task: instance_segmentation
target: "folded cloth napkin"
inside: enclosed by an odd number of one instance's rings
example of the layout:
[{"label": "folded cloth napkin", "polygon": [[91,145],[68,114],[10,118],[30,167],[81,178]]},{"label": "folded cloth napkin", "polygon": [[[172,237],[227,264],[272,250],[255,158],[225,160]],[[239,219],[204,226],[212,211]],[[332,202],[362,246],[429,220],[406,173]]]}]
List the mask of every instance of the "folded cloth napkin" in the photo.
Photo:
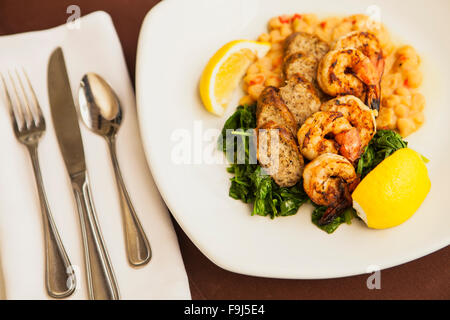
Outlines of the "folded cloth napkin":
[{"label": "folded cloth napkin", "polygon": [[[122,299],[191,299],[187,277],[174,230],[167,210],[154,183],[143,152],[138,126],[134,95],[120,43],[109,15],[103,12],[96,12],[80,19],[79,28],[71,29],[66,24],[49,30],[0,37],[0,72],[5,72],[24,67],[27,71],[37,95],[47,123],[47,131],[40,143],[39,154],[43,178],[51,210],[70,259],[75,267],[78,285],[72,299],[87,299],[86,278],[79,218],[70,183],[57,142],[51,118],[47,89],[47,68],[49,55],[58,46],[62,46],[74,97],[77,97],[79,82],[85,72],[95,72],[104,77],[116,91],[124,110],[124,120],[117,139],[118,156],[124,179],[133,203],[151,244],[153,256],[149,264],[139,268],[131,268],[127,261],[119,199],[106,143],[102,137],[96,135],[80,124],[94,202],[105,242],[114,268]],[[10,299],[47,299],[44,281],[44,249],[41,212],[31,164],[27,150],[16,139],[13,133],[1,85],[0,87],[0,209],[0,297]]]}]

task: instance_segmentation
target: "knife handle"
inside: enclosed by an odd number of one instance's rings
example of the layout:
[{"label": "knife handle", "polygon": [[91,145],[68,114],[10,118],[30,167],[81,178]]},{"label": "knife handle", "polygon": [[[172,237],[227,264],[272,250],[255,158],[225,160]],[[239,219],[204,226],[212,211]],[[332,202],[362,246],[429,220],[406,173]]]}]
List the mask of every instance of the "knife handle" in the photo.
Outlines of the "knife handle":
[{"label": "knife handle", "polygon": [[74,191],[81,223],[82,235],[84,248],[85,264],[87,279],[89,298],[93,300],[119,300],[119,292],[112,266],[100,229],[95,210],[89,185],[89,181],[86,171],[71,178]]}]

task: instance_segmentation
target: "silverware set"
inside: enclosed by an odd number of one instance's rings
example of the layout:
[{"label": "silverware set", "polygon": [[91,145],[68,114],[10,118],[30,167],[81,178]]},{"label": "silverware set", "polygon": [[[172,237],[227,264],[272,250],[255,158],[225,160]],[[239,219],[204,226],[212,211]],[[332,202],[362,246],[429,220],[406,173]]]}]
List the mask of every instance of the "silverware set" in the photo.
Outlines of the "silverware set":
[{"label": "silverware set", "polygon": [[[70,179],[79,216],[83,243],[87,288],[90,299],[120,299],[119,290],[116,279],[97,217],[90,186],[88,171],[86,166],[83,146],[78,117],[67,73],[62,48],[57,48],[51,55],[48,66],[47,82],[52,119],[60,150]],[[46,128],[44,116],[26,71],[0,75],[3,85],[5,98],[11,118],[14,133],[18,141],[27,147],[32,163],[39,197],[44,229],[45,259],[45,282],[48,295],[54,298],[63,298],[71,295],[75,290],[77,283],[73,269],[56,226],[47,199],[39,164],[38,149],[39,141],[43,138]],[[85,124],[90,130],[106,139],[109,149],[118,188],[123,222],[127,257],[130,265],[134,267],[146,265],[151,259],[151,247],[133,206],[122,177],[116,152],[116,136],[122,121],[123,113],[119,100],[111,87],[98,75],[89,72],[82,78],[78,94],[81,116]]]}]

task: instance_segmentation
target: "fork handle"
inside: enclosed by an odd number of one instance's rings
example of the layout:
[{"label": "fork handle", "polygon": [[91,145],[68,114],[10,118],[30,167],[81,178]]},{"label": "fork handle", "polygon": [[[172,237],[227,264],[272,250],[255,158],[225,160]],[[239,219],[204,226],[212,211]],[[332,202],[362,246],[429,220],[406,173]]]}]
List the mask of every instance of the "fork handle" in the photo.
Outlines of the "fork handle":
[{"label": "fork handle", "polygon": [[93,300],[119,300],[119,292],[112,266],[100,229],[92,199],[87,173],[84,171],[72,177],[72,184],[78,208],[80,218],[84,248],[85,266],[87,275],[87,279],[89,298]]},{"label": "fork handle", "polygon": [[46,288],[49,295],[54,298],[63,298],[69,296],[74,292],[76,285],[76,281],[75,274],[58,232],[57,228],[50,210],[47,199],[42,178],[38,157],[37,146],[30,146],[28,149],[32,162],[40,203],[43,221],[45,249],[45,270]]}]

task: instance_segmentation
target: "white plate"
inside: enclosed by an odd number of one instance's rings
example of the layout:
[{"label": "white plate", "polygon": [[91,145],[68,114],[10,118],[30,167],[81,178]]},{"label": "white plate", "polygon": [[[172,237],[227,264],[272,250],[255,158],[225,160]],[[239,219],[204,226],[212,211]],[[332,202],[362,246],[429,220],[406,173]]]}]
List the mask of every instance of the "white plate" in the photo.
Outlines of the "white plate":
[{"label": "white plate", "polygon": [[[449,105],[450,45],[448,40],[450,4],[448,0],[433,1],[433,11],[429,1],[376,1],[372,0],[352,1],[317,0],[313,1],[231,0],[216,1],[208,0],[184,1],[164,0],[147,15],[140,34],[136,73],[138,109],[142,136],[149,164],[158,187],[167,205],[179,224],[194,243],[208,258],[221,267],[234,272],[265,277],[304,279],[342,277],[370,272],[374,268],[387,268],[416,259],[446,246],[450,243],[450,216],[446,198],[449,194],[450,171],[449,160],[450,141],[449,132],[450,110]],[[208,147],[204,141],[202,146],[198,143],[207,128],[221,129],[226,118],[215,117],[203,109],[198,92],[199,77],[207,61],[216,50],[228,41],[238,39],[253,39],[266,30],[267,21],[274,16],[286,13],[311,12],[322,14],[342,14],[363,13],[374,3],[380,7],[382,20],[394,34],[416,48],[424,58],[425,83],[422,91],[427,98],[426,121],[424,128],[409,138],[410,146],[432,159],[428,166],[433,187],[430,193],[420,209],[409,221],[396,228],[380,231],[370,230],[360,222],[342,226],[332,235],[326,234],[311,223],[311,207],[304,206],[296,216],[272,220],[250,215],[250,207],[228,197],[229,177],[225,170],[227,164],[205,164],[205,159],[195,159],[198,150]],[[180,129],[192,137],[192,164],[175,164],[171,155],[179,144]],[[230,106],[228,115],[236,109]]]}]

